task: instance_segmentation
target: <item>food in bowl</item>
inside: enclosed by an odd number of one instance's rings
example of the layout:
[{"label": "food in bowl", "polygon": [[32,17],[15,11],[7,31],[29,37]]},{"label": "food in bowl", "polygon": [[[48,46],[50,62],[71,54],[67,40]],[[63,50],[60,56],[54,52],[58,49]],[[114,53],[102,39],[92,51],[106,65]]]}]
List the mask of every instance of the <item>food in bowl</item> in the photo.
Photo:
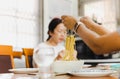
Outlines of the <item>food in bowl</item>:
[{"label": "food in bowl", "polygon": [[83,60],[78,60],[74,61],[55,61],[53,64],[53,66],[54,72],[61,73],[67,73],[71,71],[74,71],[82,69],[84,62]]}]

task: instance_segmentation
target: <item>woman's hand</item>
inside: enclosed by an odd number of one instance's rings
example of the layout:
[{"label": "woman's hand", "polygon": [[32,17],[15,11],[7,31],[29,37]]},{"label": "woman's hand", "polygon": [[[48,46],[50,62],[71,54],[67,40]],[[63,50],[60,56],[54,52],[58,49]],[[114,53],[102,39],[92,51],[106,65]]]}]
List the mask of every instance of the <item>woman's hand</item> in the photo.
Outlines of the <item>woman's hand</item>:
[{"label": "woman's hand", "polygon": [[56,58],[56,60],[62,60],[63,56],[64,58],[65,50],[62,50],[58,55]]},{"label": "woman's hand", "polygon": [[65,26],[66,28],[67,26],[67,29],[73,30],[75,25],[77,22],[77,21],[74,17],[66,15],[64,15],[61,17],[63,22]]},{"label": "woman's hand", "polygon": [[[66,51],[69,52],[68,50],[62,50],[58,55],[56,58],[56,60],[63,60],[63,58],[65,55]],[[77,60],[77,51],[75,49],[73,54],[74,60]]]}]

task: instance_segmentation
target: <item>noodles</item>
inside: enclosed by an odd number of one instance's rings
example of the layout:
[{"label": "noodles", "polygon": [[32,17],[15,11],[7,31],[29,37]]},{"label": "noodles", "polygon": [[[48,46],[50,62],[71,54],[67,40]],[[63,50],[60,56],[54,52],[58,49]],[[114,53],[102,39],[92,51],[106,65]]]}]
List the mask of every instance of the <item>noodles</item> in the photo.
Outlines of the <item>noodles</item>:
[{"label": "noodles", "polygon": [[63,60],[70,61],[75,59],[74,56],[74,50],[75,40],[74,35],[68,35],[66,39],[65,47],[66,49],[65,56],[64,54]]}]

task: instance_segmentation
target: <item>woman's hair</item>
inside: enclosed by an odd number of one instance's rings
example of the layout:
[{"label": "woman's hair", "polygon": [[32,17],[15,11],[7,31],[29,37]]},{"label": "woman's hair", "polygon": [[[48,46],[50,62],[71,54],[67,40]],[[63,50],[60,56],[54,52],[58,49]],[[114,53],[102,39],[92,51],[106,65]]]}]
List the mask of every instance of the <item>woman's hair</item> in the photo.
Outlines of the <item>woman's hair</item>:
[{"label": "woman's hair", "polygon": [[53,18],[49,24],[48,29],[48,35],[49,35],[47,39],[47,42],[51,37],[50,35],[49,32],[53,33],[55,28],[56,28],[58,24],[62,23],[62,20],[59,18]]}]

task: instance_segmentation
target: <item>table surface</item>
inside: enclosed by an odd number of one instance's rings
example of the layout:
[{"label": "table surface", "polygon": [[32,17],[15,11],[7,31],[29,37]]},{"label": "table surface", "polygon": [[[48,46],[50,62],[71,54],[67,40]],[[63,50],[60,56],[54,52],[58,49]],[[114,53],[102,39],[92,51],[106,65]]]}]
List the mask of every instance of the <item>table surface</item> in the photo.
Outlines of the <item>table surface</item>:
[{"label": "table surface", "polygon": [[[119,71],[112,74],[108,76],[100,77],[92,77],[86,76],[88,77],[75,76],[68,74],[66,74],[62,75],[64,74],[60,75],[62,74],[57,74],[54,79],[119,79],[120,77],[120,69]],[[36,74],[35,73],[31,74],[19,74],[12,72],[14,73],[4,73],[0,73],[0,79],[38,79],[36,77]],[[90,67],[91,70],[91,68],[96,69],[96,68],[98,69],[101,68],[99,69],[103,68],[102,69],[107,69],[110,67],[105,65],[100,66],[102,65],[99,66],[99,65],[95,67]],[[9,78],[6,77],[6,75],[3,74],[5,74],[12,75],[12,78],[11,77]],[[3,77],[2,78],[2,74],[5,76]],[[88,73],[90,73],[89,71]],[[106,67],[107,67],[108,68],[106,68]],[[101,71],[101,73],[102,73],[102,72]],[[23,78],[23,77],[24,77],[25,78]]]},{"label": "table surface", "polygon": [[[66,75],[58,75],[60,76],[55,76],[55,79],[119,79],[118,75],[107,76],[103,77],[82,77],[78,76]],[[37,75],[33,75],[23,74],[14,74],[14,77],[13,75],[12,79],[16,79],[21,77],[21,79],[24,77],[32,77],[35,79],[34,77]],[[28,78],[26,78],[26,79],[27,79]]]}]

